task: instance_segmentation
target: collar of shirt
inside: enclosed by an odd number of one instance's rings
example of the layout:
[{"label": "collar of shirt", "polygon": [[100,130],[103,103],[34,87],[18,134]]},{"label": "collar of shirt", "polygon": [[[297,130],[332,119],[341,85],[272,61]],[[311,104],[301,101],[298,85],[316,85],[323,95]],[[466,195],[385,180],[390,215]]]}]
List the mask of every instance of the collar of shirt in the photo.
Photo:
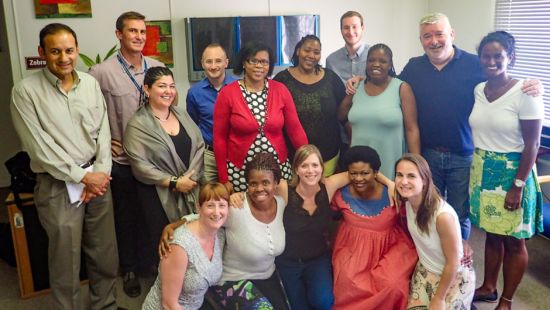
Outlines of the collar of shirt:
[{"label": "collar of shirt", "polygon": [[354,59],[358,57],[365,51],[366,46],[365,42],[364,44],[363,42],[357,51],[355,55],[350,55],[348,51],[347,47],[344,47],[344,50],[347,57],[351,59]]},{"label": "collar of shirt", "polygon": [[[457,60],[462,56],[463,52],[462,50],[453,45],[454,53],[452,58],[450,62],[445,65],[445,67],[449,64]],[[423,56],[425,62],[432,64],[431,63],[426,53]]]},{"label": "collar of shirt", "polygon": [[[46,78],[51,85],[57,88],[59,88],[62,81],[47,68],[43,68],[43,72]],[[80,78],[76,70],[73,70],[72,74],[73,74],[74,83],[72,89],[76,88],[80,82]]]},{"label": "collar of shirt", "polygon": [[223,84],[222,82],[222,87],[218,90],[211,84],[208,78],[205,78],[199,82],[202,88],[212,88],[212,89],[217,91],[218,92],[226,85],[234,81],[234,79],[232,79],[226,72],[224,79]]},{"label": "collar of shirt", "polygon": [[459,59],[462,55],[462,53],[463,53],[461,49],[456,48],[456,47],[454,44],[453,47],[454,51],[453,60]]},{"label": "collar of shirt", "polygon": [[145,62],[144,64],[145,60],[143,54],[141,58],[142,60],[141,67],[141,71],[137,72],[135,66],[130,63],[123,55],[119,49],[118,53],[123,61],[124,61],[127,67],[131,70],[134,75],[137,75],[144,74]]}]

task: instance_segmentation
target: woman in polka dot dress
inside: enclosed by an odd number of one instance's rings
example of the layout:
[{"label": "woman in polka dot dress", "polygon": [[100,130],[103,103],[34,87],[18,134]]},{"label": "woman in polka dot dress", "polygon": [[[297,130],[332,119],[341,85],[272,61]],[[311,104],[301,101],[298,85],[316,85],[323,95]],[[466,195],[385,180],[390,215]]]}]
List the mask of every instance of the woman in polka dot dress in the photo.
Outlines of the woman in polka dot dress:
[{"label": "woman in polka dot dress", "polygon": [[285,139],[285,133],[295,149],[308,143],[307,138],[298,118],[292,97],[287,88],[279,82],[266,79],[272,74],[275,57],[268,46],[255,42],[249,42],[240,50],[234,73],[238,75],[243,74],[243,78],[222,88],[216,100],[214,111],[214,150],[218,172],[219,181],[235,192],[245,191],[247,188],[244,176],[244,169],[249,161],[259,152],[268,152],[273,154],[279,163],[283,178],[289,180],[291,176],[291,171]]}]

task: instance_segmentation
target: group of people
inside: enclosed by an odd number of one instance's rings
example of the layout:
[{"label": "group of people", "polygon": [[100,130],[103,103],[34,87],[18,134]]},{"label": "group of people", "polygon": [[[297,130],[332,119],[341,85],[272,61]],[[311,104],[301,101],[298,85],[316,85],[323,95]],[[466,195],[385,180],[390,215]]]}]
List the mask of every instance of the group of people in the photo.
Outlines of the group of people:
[{"label": "group of people", "polygon": [[[141,54],[146,40],[145,15],[126,11],[117,19],[115,33],[121,44],[117,55],[83,73],[75,69],[78,52],[77,36],[69,26],[53,23],[41,29],[39,53],[46,61],[46,68],[19,82],[12,91],[12,120],[38,177],[34,196],[40,220],[49,238],[50,285],[59,310],[81,307],[79,273],[82,248],[89,276],[91,309],[117,309],[113,287],[120,267],[125,294],[134,297],[142,293],[139,274],[159,273],[143,304],[144,309],[412,309],[470,309],[472,301],[500,301],[496,309],[509,309],[528,262],[525,240],[542,230],[541,195],[533,170],[539,144],[543,112],[540,82],[514,79],[507,71],[516,58],[514,37],[505,31],[494,31],[482,39],[476,57],[453,45],[455,34],[446,15],[431,13],[418,23],[425,55],[411,59],[398,76],[394,69],[391,49],[383,43],[370,47],[362,41],[363,17],[351,10],[339,20],[345,46],[327,57],[327,68],[321,67],[321,40],[313,35],[304,36],[295,47],[291,66],[272,78],[275,56],[269,47],[259,42],[245,42],[233,64],[237,78],[225,74],[229,61],[223,47],[215,42],[205,48],[201,61],[206,77],[188,90],[185,109],[180,108],[173,73],[161,63]],[[484,283],[476,290],[469,244],[470,222],[487,232]],[[504,288],[499,300],[495,284],[503,264]]]}]

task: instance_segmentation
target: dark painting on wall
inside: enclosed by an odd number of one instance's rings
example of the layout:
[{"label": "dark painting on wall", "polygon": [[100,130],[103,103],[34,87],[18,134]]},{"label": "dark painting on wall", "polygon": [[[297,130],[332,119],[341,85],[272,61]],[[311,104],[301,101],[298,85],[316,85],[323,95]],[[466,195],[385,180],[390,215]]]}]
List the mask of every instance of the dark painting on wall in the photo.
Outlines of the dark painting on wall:
[{"label": "dark painting on wall", "polygon": [[241,17],[239,26],[240,30],[240,47],[244,46],[247,42],[251,42],[253,41],[262,43],[268,46],[274,54],[275,58],[275,63],[279,63],[279,55],[277,45],[278,35],[277,16],[262,16],[260,17]]},{"label": "dark painting on wall", "polygon": [[235,35],[235,18],[231,17],[224,17],[220,18],[193,18],[188,21],[188,42],[188,51],[192,57],[191,65],[193,70],[202,70],[201,59],[203,50],[210,44],[214,42],[219,43],[226,50],[228,58],[230,59],[230,64],[228,68],[232,68],[232,61],[234,57],[236,48]]}]

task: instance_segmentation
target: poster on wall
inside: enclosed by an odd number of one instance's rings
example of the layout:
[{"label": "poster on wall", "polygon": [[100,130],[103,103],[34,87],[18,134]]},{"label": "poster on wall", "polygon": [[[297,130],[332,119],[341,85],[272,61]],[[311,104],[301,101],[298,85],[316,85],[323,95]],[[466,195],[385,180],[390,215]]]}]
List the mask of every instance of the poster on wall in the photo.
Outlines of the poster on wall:
[{"label": "poster on wall", "polygon": [[144,55],[155,59],[163,63],[170,68],[174,68],[171,21],[169,20],[163,20],[159,21],[146,21],[146,33],[147,39],[143,51]]},{"label": "poster on wall", "polygon": [[35,10],[35,14],[36,18],[40,19],[49,18],[88,18],[92,17],[91,0],[34,0]]}]

